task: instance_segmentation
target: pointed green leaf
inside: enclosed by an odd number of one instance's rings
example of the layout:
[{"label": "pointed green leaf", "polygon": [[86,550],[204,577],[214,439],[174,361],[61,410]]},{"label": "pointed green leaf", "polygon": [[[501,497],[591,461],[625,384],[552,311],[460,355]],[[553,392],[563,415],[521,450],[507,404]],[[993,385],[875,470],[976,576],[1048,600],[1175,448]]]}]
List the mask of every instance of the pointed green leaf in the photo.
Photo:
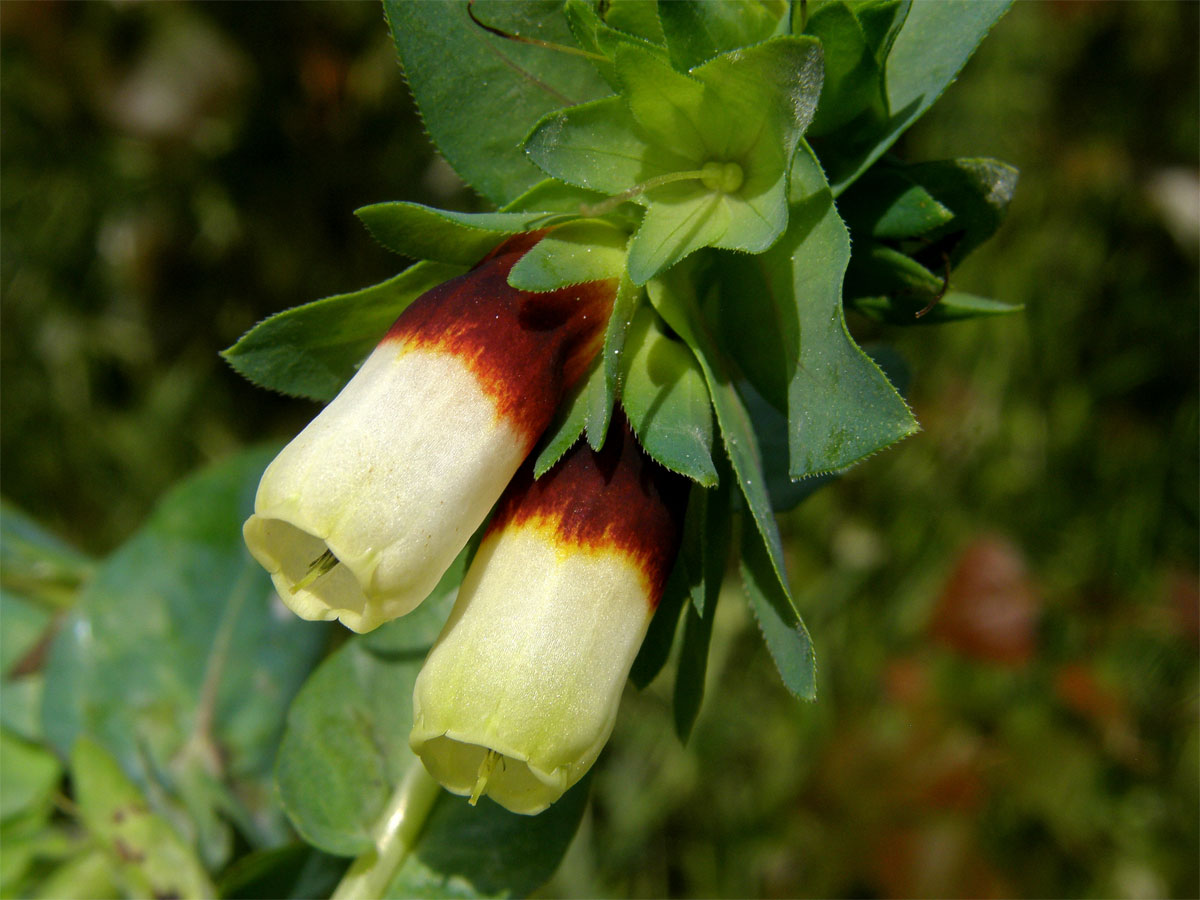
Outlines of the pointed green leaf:
[{"label": "pointed green leaf", "polygon": [[583,434],[594,395],[604,393],[604,373],[601,361],[597,359],[587,373],[567,394],[559,406],[554,419],[535,450],[534,477],[541,478]]},{"label": "pointed green leaf", "polygon": [[790,474],[795,479],[841,469],[915,432],[919,428],[908,407],[873,361],[856,346],[847,331],[842,308],[842,282],[850,256],[849,236],[834,207],[832,196],[816,159],[803,147],[792,166],[792,218],[785,237],[763,259],[771,294],[796,310],[789,326],[788,342],[798,341],[797,365],[788,382],[788,412],[790,432]]},{"label": "pointed green leaf", "polygon": [[[1025,309],[1022,305],[1011,304],[958,291],[949,291],[931,306],[908,303],[896,296],[860,297],[853,301],[854,308],[871,318],[894,325],[930,325],[981,317],[1011,314]],[[917,317],[916,313],[928,309],[924,315]]]},{"label": "pointed green leaf", "polygon": [[259,323],[221,354],[234,369],[256,385],[291,395],[323,401],[331,400],[355,373],[358,364],[366,357],[408,305],[427,290],[465,271],[463,267],[422,261],[386,282],[351,293],[333,296],[282,312]]},{"label": "pointed green leaf", "polygon": [[964,158],[924,163],[904,167],[902,172],[955,214],[954,218],[932,236],[940,239],[938,249],[947,255],[952,266],[956,266],[968,254],[992,235],[1002,222],[1015,191],[1019,173],[1015,167],[994,159],[980,158]]},{"label": "pointed green leaf", "polygon": [[680,70],[688,70],[720,54],[758,43],[775,33],[786,8],[786,3],[759,0],[731,3],[726,0],[670,0],[659,4],[659,15],[673,65]]},{"label": "pointed green leaf", "polygon": [[631,242],[628,262],[630,278],[637,284],[645,284],[649,279],[697,250],[720,241],[728,234],[731,217],[729,203],[720,195],[689,184],[677,184],[656,192],[656,202],[648,209],[642,224]]},{"label": "pointed green leaf", "polygon": [[952,82],[982,39],[1008,8],[1010,0],[938,0],[912,4],[902,25],[895,37],[885,67],[889,118],[877,128],[854,129],[814,141],[814,147],[826,169],[835,195],[839,194],[886,152],[896,139],[924,113]]},{"label": "pointed green leaf", "polygon": [[876,58],[879,67],[883,69],[895,40],[907,17],[911,4],[911,0],[853,0],[850,5]]},{"label": "pointed green leaf", "polygon": [[648,686],[656,677],[668,660],[673,643],[681,610],[689,598],[688,575],[682,552],[678,557],[669,575],[661,598],[642,644],[630,670],[630,680],[640,690]]},{"label": "pointed green leaf", "polygon": [[531,160],[547,174],[575,186],[607,195],[619,194],[647,179],[692,166],[686,159],[654,150],[635,123],[625,103],[619,97],[611,97],[556,112],[540,120],[533,128],[525,142],[525,150]]},{"label": "pointed green leaf", "polygon": [[751,529],[743,529],[740,566],[744,587],[767,647],[785,685],[795,696],[809,701],[816,698],[816,664],[811,639],[805,626],[795,611],[787,590],[782,587],[769,557],[769,550],[763,543],[759,534]]},{"label": "pointed green leaf", "polygon": [[425,259],[455,265],[471,266],[509,235],[541,228],[563,220],[565,215],[539,211],[531,212],[462,213],[441,210],[410,202],[384,202],[360,208],[354,212],[377,241],[389,250],[414,259]]},{"label": "pointed green leaf", "polygon": [[729,552],[732,491],[727,466],[722,466],[720,485],[713,489],[692,488],[685,528],[685,541],[690,542],[693,557],[688,566],[694,573],[691,595],[692,601],[685,614],[685,627],[680,652],[673,704],[676,731],[682,741],[687,741],[699,711],[703,696],[712,628]]},{"label": "pointed green leaf", "polygon": [[690,281],[669,273],[664,277],[656,279],[647,286],[649,297],[664,320],[686,341],[703,370],[727,453],[736,479],[758,530],[766,546],[781,589],[787,592],[782,543],[766,487],[762,456],[749,414],[731,382],[727,367],[690,291]]},{"label": "pointed green leaf", "polygon": [[684,614],[684,628],[673,700],[673,710],[675,730],[681,741],[686,743],[698,714],[703,697],[709,648],[717,603],[708,603],[702,615],[690,604]]},{"label": "pointed green leaf", "polygon": [[636,286],[623,274],[620,281],[612,312],[606,326],[605,337],[599,364],[603,377],[599,384],[592,385],[589,394],[586,429],[589,446],[598,451],[602,446],[608,433],[613,408],[619,389],[621,360],[634,310],[638,307],[643,293],[642,289]]},{"label": "pointed green leaf", "polygon": [[[412,2],[385,0],[384,11],[409,84],[434,143],[462,178],[499,206],[539,181],[541,177],[520,150],[521,140],[537,120],[553,110],[605,96],[608,88],[587,59],[501,37],[478,26],[468,14],[466,2]],[[505,2],[478,0],[472,8],[478,20],[500,31],[562,45],[576,43],[557,2]]]},{"label": "pointed green leaf", "polygon": [[613,28],[639,37],[651,43],[660,44],[664,43],[664,34],[659,18],[657,0],[608,0],[604,21]]},{"label": "pointed green leaf", "polygon": [[601,18],[594,4],[583,0],[568,0],[564,5],[564,11],[573,32],[582,48],[602,58],[592,60],[598,72],[615,92],[620,86],[613,59],[619,46],[631,44],[666,57],[665,49],[635,34],[620,30]]},{"label": "pointed green leaf", "polygon": [[47,661],[43,719],[47,741],[65,757],[81,734],[90,734],[116,756],[123,769],[141,785],[159,784],[154,802],[185,807],[205,859],[216,866],[224,862],[232,834],[222,815],[235,816],[241,835],[257,845],[281,839],[286,828],[270,790],[270,769],[287,705],[326,642],[327,627],[300,621],[283,609],[264,570],[248,556],[240,527],[251,511],[259,477],[274,451],[260,449],[241,454],[192,476],[170,493],[140,530],[101,565],[58,632]]},{"label": "pointed green leaf", "polygon": [[92,560],[47,531],[19,509],[4,501],[0,501],[0,584],[4,588],[57,606],[66,605],[71,601],[78,586],[89,577],[94,567]]},{"label": "pointed green leaf", "polygon": [[119,880],[129,896],[191,898],[202,900],[216,896],[216,891],[191,847],[187,845],[167,820],[150,811],[145,798],[104,745],[82,735],[73,748],[70,759],[74,798],[80,814],[90,833],[105,850]]},{"label": "pointed green leaf", "polygon": [[657,316],[649,306],[642,306],[634,317],[626,343],[622,402],[631,426],[646,452],[663,466],[707,486],[717,484],[717,472],[712,456],[713,432],[712,407],[703,373],[693,355],[684,344],[667,336],[659,325]]},{"label": "pointed green leaf", "polygon": [[900,169],[879,165],[868,171],[838,199],[837,207],[855,239],[865,235],[879,239],[903,239],[920,237],[951,222],[955,214]]},{"label": "pointed green leaf", "polygon": [[600,220],[586,220],[562,225],[541,240],[512,267],[508,277],[509,285],[519,290],[542,292],[591,281],[619,279],[624,272],[628,233]]},{"label": "pointed green leaf", "polygon": [[887,112],[882,70],[858,20],[844,2],[826,2],[816,9],[809,18],[805,32],[821,40],[824,57],[824,80],[817,112],[808,131],[810,136],[824,135],[850,125],[861,127],[864,122],[886,120]]}]

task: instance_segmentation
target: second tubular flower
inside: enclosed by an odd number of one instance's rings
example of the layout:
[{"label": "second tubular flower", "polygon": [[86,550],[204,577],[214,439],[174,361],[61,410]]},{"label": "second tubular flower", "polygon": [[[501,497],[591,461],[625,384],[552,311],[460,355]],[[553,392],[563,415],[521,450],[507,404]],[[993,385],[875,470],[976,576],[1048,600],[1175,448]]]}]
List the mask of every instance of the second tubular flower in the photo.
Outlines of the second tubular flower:
[{"label": "second tubular flower", "polygon": [[616,289],[615,281],[595,281],[544,293],[519,291],[506,282],[513,265],[544,236],[534,231],[509,238],[468,273],[436,287],[413,302],[345,388],[314,421],[281,452],[264,473],[244,535],[252,555],[269,571],[282,599],[303,619],[339,619],[354,631],[367,631],[412,609],[424,599],[482,521],[550,421],[566,387],[579,378],[597,352]]},{"label": "second tubular flower", "polygon": [[453,612],[419,675],[414,689],[414,725],[410,743],[431,774],[452,792],[477,798],[485,793],[512,812],[539,813],[577,782],[594,762],[612,730],[623,686],[660,597],[678,548],[687,481],[647,458],[622,417],[616,415],[602,451],[594,452],[582,440],[544,477],[534,481],[531,465],[524,466],[505,493],[460,590]]}]

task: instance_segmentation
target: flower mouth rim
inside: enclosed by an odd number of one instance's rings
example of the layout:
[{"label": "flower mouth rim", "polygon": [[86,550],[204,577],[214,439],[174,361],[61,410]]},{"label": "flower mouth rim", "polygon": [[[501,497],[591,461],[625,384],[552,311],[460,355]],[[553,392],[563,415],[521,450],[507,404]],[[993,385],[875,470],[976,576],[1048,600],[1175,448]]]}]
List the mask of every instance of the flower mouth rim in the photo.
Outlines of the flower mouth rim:
[{"label": "flower mouth rim", "polygon": [[[579,779],[572,779],[570,765],[563,765],[547,771],[531,763],[526,753],[502,748],[504,741],[494,740],[484,743],[478,737],[472,738],[457,729],[419,734],[420,724],[415,724],[408,744],[421,763],[448,792],[461,796],[470,796],[474,788],[479,765],[490,751],[501,757],[482,794],[512,812],[531,815],[542,812],[559,799]],[[441,765],[439,750],[451,750],[457,758],[458,765],[453,761]],[[534,803],[521,802],[532,796],[538,797]],[[527,773],[527,778],[520,778],[520,772]],[[470,760],[464,764],[462,758],[470,756]]]},{"label": "flower mouth rim", "polygon": [[[313,621],[341,621],[348,629],[361,633],[370,631],[394,617],[385,614],[386,606],[369,595],[375,583],[378,554],[371,549],[355,558],[350,552],[339,552],[343,549],[335,535],[323,536],[284,515],[254,512],[243,525],[243,537],[250,554],[268,573],[282,602],[302,619]],[[313,563],[328,551],[338,560],[336,565],[304,587],[296,587]],[[336,597],[353,596],[354,603],[337,602]]]}]

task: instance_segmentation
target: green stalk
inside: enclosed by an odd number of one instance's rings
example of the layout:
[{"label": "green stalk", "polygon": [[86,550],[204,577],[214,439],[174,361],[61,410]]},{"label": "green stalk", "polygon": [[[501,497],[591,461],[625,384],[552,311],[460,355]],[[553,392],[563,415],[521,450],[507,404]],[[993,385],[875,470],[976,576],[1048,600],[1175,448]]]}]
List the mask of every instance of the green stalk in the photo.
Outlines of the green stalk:
[{"label": "green stalk", "polygon": [[384,895],[385,890],[414,847],[441,788],[428,774],[420,761],[415,759],[392,796],[376,829],[375,847],[358,857],[349,868],[332,895],[331,900],[376,900]]}]

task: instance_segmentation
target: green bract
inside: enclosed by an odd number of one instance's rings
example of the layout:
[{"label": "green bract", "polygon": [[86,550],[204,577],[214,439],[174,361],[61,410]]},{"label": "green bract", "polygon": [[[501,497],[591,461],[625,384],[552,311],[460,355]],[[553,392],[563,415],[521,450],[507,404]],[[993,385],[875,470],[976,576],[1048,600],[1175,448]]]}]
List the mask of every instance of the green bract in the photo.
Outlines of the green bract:
[{"label": "green bract", "polygon": [[632,44],[616,46],[614,64],[622,94],[551,114],[537,124],[526,142],[526,153],[545,172],[566,182],[643,205],[646,214],[630,245],[629,275],[637,285],[704,246],[761,253],[779,237],[787,225],[786,183],[788,166],[798,140],[814,114],[821,87],[820,46],[813,38],[782,37],[719,56],[683,74],[673,69],[660,55]]}]

